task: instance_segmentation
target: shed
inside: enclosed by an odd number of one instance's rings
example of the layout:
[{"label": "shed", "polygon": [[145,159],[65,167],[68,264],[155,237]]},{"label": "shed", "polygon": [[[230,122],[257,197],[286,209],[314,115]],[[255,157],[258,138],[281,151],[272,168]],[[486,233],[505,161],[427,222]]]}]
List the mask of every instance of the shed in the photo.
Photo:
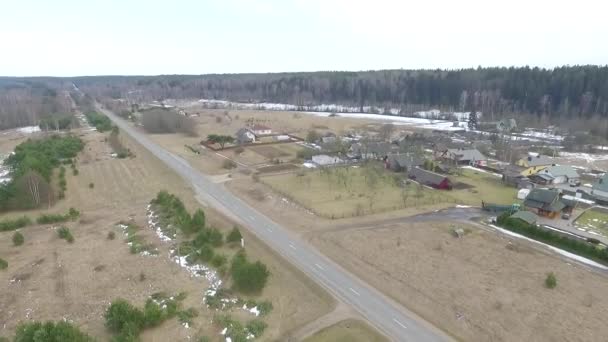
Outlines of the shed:
[{"label": "shed", "polygon": [[526,198],[530,192],[530,189],[524,188],[523,188],[519,190],[517,194],[517,199],[518,199],[522,200]]}]

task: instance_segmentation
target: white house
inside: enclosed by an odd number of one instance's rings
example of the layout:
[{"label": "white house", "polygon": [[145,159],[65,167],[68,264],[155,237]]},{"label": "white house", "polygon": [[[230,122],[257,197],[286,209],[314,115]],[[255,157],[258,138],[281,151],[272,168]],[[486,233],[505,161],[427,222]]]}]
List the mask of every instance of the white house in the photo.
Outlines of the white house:
[{"label": "white house", "polygon": [[271,135],[272,133],[272,129],[264,125],[256,124],[249,127],[249,129],[257,136],[267,135]]},{"label": "white house", "polygon": [[312,161],[315,165],[320,166],[330,166],[338,164],[343,163],[343,160],[337,157],[322,154],[320,155],[316,155],[312,156]]},{"label": "white house", "polygon": [[540,175],[542,174],[551,176],[553,178],[551,182],[554,184],[560,184],[567,183],[576,184],[580,183],[580,177],[578,173],[575,169],[570,166],[565,165],[553,166],[549,166],[541,171],[536,175]]},{"label": "white house", "polygon": [[246,128],[240,128],[236,133],[236,139],[239,144],[243,144],[255,142],[256,140],[256,136],[250,129]]}]

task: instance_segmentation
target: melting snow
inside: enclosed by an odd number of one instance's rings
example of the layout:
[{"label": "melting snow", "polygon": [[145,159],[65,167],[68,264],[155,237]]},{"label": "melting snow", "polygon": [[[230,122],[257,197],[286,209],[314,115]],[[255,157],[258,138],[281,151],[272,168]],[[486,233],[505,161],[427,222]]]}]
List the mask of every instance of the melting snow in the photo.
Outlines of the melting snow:
[{"label": "melting snow", "polygon": [[29,126],[25,127],[21,127],[17,129],[18,132],[26,134],[32,134],[30,133],[40,132],[41,130],[39,126]]},{"label": "melting snow", "polygon": [[159,238],[164,242],[171,241],[175,236],[172,237],[164,233],[159,222],[158,215],[157,216],[151,208],[151,207],[150,203],[147,208],[148,225],[155,230],[156,233]]}]

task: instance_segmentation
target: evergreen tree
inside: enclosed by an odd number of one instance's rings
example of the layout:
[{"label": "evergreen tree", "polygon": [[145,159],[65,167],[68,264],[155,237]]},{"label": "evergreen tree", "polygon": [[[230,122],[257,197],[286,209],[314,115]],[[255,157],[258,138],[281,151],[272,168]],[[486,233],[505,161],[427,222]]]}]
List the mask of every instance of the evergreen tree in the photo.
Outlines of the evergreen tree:
[{"label": "evergreen tree", "polygon": [[476,110],[472,110],[469,115],[468,120],[468,128],[471,130],[477,130],[478,128],[478,119]]}]

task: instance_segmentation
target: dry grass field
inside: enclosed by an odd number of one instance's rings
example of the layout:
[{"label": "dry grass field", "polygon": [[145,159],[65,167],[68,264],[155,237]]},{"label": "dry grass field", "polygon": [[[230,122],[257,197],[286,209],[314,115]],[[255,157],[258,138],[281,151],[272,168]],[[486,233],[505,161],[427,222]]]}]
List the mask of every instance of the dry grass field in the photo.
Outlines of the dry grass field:
[{"label": "dry grass field", "polygon": [[[608,299],[603,294],[608,292],[607,276],[568,262],[554,255],[539,251],[523,241],[505,237],[495,232],[469,226],[471,232],[459,239],[452,237],[449,223],[403,224],[379,228],[364,229],[331,231],[309,234],[310,241],[327,255],[383,292],[458,339],[469,341],[593,341],[608,334],[604,319],[608,313]],[[548,271],[557,275],[557,287],[549,290],[543,286]]]},{"label": "dry grass field", "polygon": [[517,189],[506,186],[501,182],[501,178],[488,173],[467,169],[461,169],[461,175],[449,176],[453,183],[463,183],[467,185],[467,189],[454,189],[447,194],[454,199],[458,203],[467,205],[480,206],[482,200],[489,203],[506,204],[511,204],[515,202],[520,202],[517,199]]},{"label": "dry grass field", "polygon": [[[88,131],[82,138],[88,143],[78,159],[79,176],[68,172],[66,198],[48,211],[61,214],[72,206],[83,213],[79,221],[67,224],[76,239],[72,245],[58,238],[54,227],[47,225],[37,225],[21,229],[26,241],[21,247],[13,247],[11,241],[12,232],[0,233],[0,255],[9,262],[9,267],[0,273],[0,336],[11,336],[17,323],[26,319],[45,320],[68,319],[85,331],[104,340],[109,339],[102,315],[109,302],[117,298],[125,298],[140,307],[151,293],[162,291],[169,293],[188,292],[184,307],[195,307],[199,313],[192,327],[186,329],[174,319],[144,333],[141,339],[160,341],[172,340],[185,341],[198,336],[207,335],[219,341],[219,329],[211,323],[214,312],[202,306],[202,293],[207,287],[205,278],[194,278],[168,258],[169,243],[162,243],[146,223],[146,206],[159,190],[165,189],[180,196],[190,211],[199,207],[189,187],[163,164],[128,138],[123,140],[136,156],[132,159],[115,159],[110,157],[111,151],[102,134]],[[275,308],[265,319],[269,325],[263,339],[279,340],[305,324],[330,311],[334,303],[330,296],[242,228],[249,258],[262,260],[269,268],[272,274],[267,287],[257,299],[269,299]],[[142,227],[140,234],[146,241],[154,244],[159,250],[158,256],[144,256],[130,253],[121,231],[115,227],[118,221],[130,219]],[[234,225],[212,209],[204,208],[209,224],[225,232]],[[9,217],[25,214],[34,217],[44,210],[12,214],[2,216]],[[111,241],[107,237],[109,231],[114,231],[117,237]]]},{"label": "dry grass field", "polygon": [[388,342],[388,339],[378,333],[363,322],[352,319],[347,319],[324,329],[305,339],[303,342]]}]

